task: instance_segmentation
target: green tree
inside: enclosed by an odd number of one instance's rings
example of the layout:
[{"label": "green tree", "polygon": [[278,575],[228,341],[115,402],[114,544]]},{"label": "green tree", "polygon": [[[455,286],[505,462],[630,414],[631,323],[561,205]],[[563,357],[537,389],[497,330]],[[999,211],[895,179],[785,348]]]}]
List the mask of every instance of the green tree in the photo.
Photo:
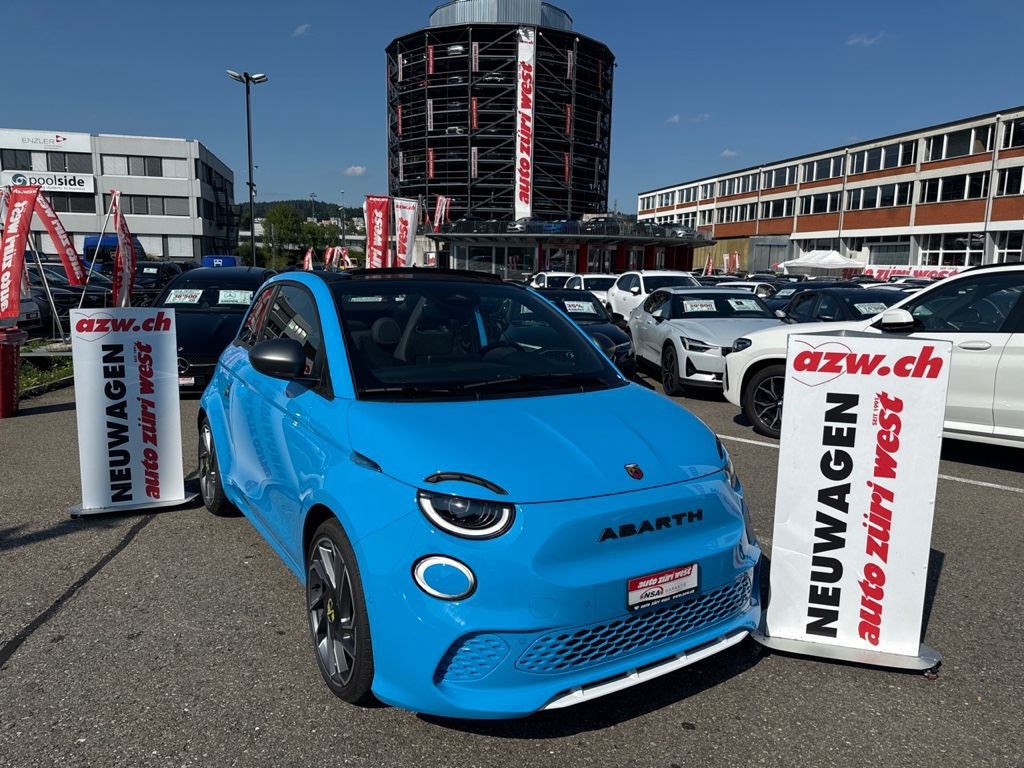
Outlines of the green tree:
[{"label": "green tree", "polygon": [[264,226],[263,241],[269,243],[273,243],[282,250],[299,244],[301,239],[300,216],[293,206],[286,203],[274,205],[268,209],[264,217]]}]

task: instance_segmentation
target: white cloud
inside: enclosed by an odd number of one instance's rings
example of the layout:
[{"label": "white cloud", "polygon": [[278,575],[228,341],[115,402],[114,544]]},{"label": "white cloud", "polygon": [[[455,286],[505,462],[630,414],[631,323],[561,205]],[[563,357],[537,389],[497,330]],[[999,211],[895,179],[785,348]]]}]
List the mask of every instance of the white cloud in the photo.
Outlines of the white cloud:
[{"label": "white cloud", "polygon": [[675,114],[667,118],[665,122],[669,124],[677,124],[680,122],[681,118],[679,114]]},{"label": "white cloud", "polygon": [[344,175],[351,177],[355,177],[364,176],[366,172],[366,167],[359,165],[352,165],[344,170]]},{"label": "white cloud", "polygon": [[870,36],[863,34],[850,34],[846,42],[846,46],[855,46],[870,47],[874,45],[884,37],[885,33],[886,32],[882,31],[876,35]]},{"label": "white cloud", "polygon": [[697,123],[706,121],[710,119],[711,117],[710,113],[704,112],[689,118],[689,122],[693,123]]},{"label": "white cloud", "polygon": [[303,23],[297,27],[291,34],[291,37],[294,38],[301,37],[307,34],[311,28],[311,24],[307,23]]},{"label": "white cloud", "polygon": [[725,149],[724,148],[720,154],[721,158],[732,158],[738,156],[740,152],[729,148]]}]

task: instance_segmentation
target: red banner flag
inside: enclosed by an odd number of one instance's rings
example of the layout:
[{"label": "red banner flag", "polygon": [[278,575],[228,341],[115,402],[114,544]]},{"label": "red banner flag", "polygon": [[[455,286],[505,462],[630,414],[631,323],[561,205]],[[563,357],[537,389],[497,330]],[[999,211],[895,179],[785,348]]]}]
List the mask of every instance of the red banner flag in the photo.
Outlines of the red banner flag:
[{"label": "red banner flag", "polygon": [[0,320],[17,320],[20,314],[20,298],[24,267],[24,253],[27,242],[31,221],[40,187],[14,185],[11,189],[2,239],[0,239]]},{"label": "red banner flag", "polygon": [[130,307],[130,295],[134,284],[137,258],[132,237],[125,220],[119,204],[120,192],[112,190],[111,214],[113,219],[115,233],[117,237],[118,245],[114,255],[113,274],[113,302],[115,307]]},{"label": "red banner flag", "polygon": [[306,252],[303,259],[303,271],[313,271],[313,248],[309,247]]},{"label": "red banner flag", "polygon": [[350,268],[353,266],[351,261],[349,257],[348,249],[345,245],[339,248],[341,264],[344,268]]},{"label": "red banner flag", "polygon": [[389,225],[389,217],[390,197],[367,195],[365,205],[365,217],[367,233],[367,268],[379,268],[384,267],[388,256]]},{"label": "red banner flag", "polygon": [[68,234],[61,221],[48,200],[43,194],[36,199],[35,212],[43,222],[61,259],[70,284],[76,286],[85,284],[85,268],[72,240]]},{"label": "red banner flag", "polygon": [[[9,208],[10,190],[8,186],[0,187],[0,221],[3,221]],[[31,292],[31,286],[27,267],[22,269],[21,292],[21,297],[29,296]]]},{"label": "red banner flag", "polygon": [[709,276],[713,275],[713,263],[712,254],[708,253],[702,276]]}]

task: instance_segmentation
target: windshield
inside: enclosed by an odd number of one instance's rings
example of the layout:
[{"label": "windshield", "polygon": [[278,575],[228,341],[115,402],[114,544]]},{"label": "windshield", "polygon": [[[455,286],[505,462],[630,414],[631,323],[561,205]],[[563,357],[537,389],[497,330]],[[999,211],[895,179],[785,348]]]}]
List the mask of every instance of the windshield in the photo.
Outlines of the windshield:
[{"label": "windshield", "polygon": [[188,280],[175,282],[154,305],[173,308],[177,311],[233,312],[243,313],[248,307],[254,294],[254,289],[243,285],[211,284],[204,282],[196,285]]},{"label": "windshield", "polygon": [[581,291],[576,296],[576,291],[567,296],[563,294],[548,297],[554,304],[562,309],[578,323],[584,324],[605,323],[611,322],[604,308],[596,298]]},{"label": "windshield", "polygon": [[695,286],[699,287],[699,282],[690,275],[663,275],[661,276],[644,276],[643,279],[646,293],[650,293],[660,288],[676,286]]},{"label": "windshield", "polygon": [[506,283],[432,279],[361,280],[343,281],[332,286],[341,320],[355,385],[359,399],[406,400],[411,398],[460,400],[587,391],[625,385],[620,376],[573,323],[540,295]]},{"label": "windshield", "polygon": [[892,296],[880,291],[866,296],[843,296],[842,299],[850,310],[855,319],[865,319],[875,316],[905,297],[901,292],[892,291]]},{"label": "windshield", "polygon": [[709,293],[678,295],[673,296],[671,315],[672,319],[697,319],[720,318],[774,318],[773,314],[757,296],[721,296],[719,292]]},{"label": "windshield", "polygon": [[584,286],[586,290],[593,290],[606,291],[613,285],[616,279],[615,277],[584,277]]}]

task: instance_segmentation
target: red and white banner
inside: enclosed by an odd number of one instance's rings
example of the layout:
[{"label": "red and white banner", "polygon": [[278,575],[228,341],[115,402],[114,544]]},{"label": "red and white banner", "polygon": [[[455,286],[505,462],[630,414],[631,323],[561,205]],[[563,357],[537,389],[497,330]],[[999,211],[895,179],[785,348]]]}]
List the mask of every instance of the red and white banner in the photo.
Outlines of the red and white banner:
[{"label": "red and white banner", "polygon": [[113,272],[113,303],[115,307],[130,307],[130,295],[134,284],[137,258],[134,246],[133,239],[123,215],[120,204],[120,192],[113,190],[111,203],[112,209],[111,213],[118,245],[114,255]]},{"label": "red and white banner", "polygon": [[534,123],[535,45],[536,29],[532,27],[519,27],[518,33],[517,78],[516,102],[517,112],[517,130],[515,164],[515,191],[513,219],[530,218],[532,214]]},{"label": "red and white banner", "polygon": [[738,274],[740,267],[740,256],[738,252],[735,251],[730,253],[729,262],[728,272],[732,274]]},{"label": "red and white banner", "polygon": [[479,174],[479,152],[476,146],[470,148],[470,174],[471,178],[478,178]]},{"label": "red and white banner", "polygon": [[435,165],[435,153],[433,148],[428,148],[427,153],[427,179],[434,179]]},{"label": "red and white banner", "polygon": [[713,275],[714,268],[713,267],[713,256],[709,253],[706,258],[705,265],[703,269],[702,276],[709,276]]},{"label": "red and white banner", "polygon": [[433,100],[429,98],[426,102],[426,122],[428,131],[434,131],[433,106]]},{"label": "red and white banner", "polygon": [[402,115],[402,105],[398,105],[396,108],[396,133],[399,137],[402,135],[403,126]]},{"label": "red and white banner", "polygon": [[570,157],[570,152],[563,152],[563,178],[565,183],[568,184],[570,181],[570,172],[571,168]]},{"label": "red and white banner", "polygon": [[326,247],[324,255],[324,265],[326,269],[329,269],[336,264],[334,264],[335,260],[336,247]]},{"label": "red and white banner", "polygon": [[366,224],[367,237],[366,242],[367,268],[381,268],[385,266],[388,254],[389,228],[389,207],[391,198],[386,196],[367,195],[364,205],[364,217]]},{"label": "red and white banner", "polygon": [[937,266],[915,265],[869,265],[857,273],[873,277],[883,282],[895,277],[914,277],[938,279],[955,274],[967,268],[962,266]]},{"label": "red and white banner", "polygon": [[400,151],[398,154],[398,175],[399,181],[404,181],[404,153]]},{"label": "red and white banner", "polygon": [[479,42],[474,42],[471,46],[471,71],[475,72],[479,71]]},{"label": "red and white banner", "polygon": [[448,215],[450,207],[451,198],[442,195],[438,195],[436,201],[434,216],[433,227],[433,232],[439,232],[443,223],[450,220]]},{"label": "red and white banner", "polygon": [[771,596],[766,615],[766,645],[790,651],[887,666],[922,668],[898,659],[921,655],[921,628],[951,350],[951,342],[860,333],[833,334],[825,333],[790,335],[771,559]]},{"label": "red and white banner", "polygon": [[305,271],[313,271],[313,248],[309,247],[305,253],[303,259],[303,264],[302,269]]},{"label": "red and white banner", "polygon": [[478,130],[478,97],[474,96],[470,100],[470,126],[471,130]]},{"label": "red and white banner", "polygon": [[567,60],[566,81],[572,81],[574,77],[574,52],[571,50],[567,52]]},{"label": "red and white banner", "polygon": [[2,238],[0,238],[0,320],[17,320],[20,314],[20,299],[24,269],[24,255],[32,219],[39,193],[39,186],[17,186],[12,186],[8,199],[8,206]]},{"label": "red and white banner", "polygon": [[571,136],[572,120],[572,104],[564,104],[565,119],[565,123],[564,132],[567,136]]},{"label": "red and white banner", "polygon": [[[351,268],[353,265],[349,256],[349,250],[347,246],[339,247],[336,252],[340,257],[340,266],[344,268]],[[335,266],[339,266],[337,262],[336,262]]]},{"label": "red and white banner", "polygon": [[394,267],[413,266],[415,239],[419,214],[419,205],[418,200],[394,198],[393,203],[396,242],[395,261]]},{"label": "red and white banner", "polygon": [[72,240],[45,195],[39,195],[36,201],[35,212],[43,222],[60,256],[70,284],[76,286],[83,285],[85,281],[85,268]]},{"label": "red and white banner", "polygon": [[430,75],[434,74],[434,46],[430,44],[427,48],[427,74]]},{"label": "red and white banner", "polygon": [[175,314],[173,310],[153,308],[71,310],[72,348],[82,493],[82,514],[173,505],[185,501],[183,474]]}]

